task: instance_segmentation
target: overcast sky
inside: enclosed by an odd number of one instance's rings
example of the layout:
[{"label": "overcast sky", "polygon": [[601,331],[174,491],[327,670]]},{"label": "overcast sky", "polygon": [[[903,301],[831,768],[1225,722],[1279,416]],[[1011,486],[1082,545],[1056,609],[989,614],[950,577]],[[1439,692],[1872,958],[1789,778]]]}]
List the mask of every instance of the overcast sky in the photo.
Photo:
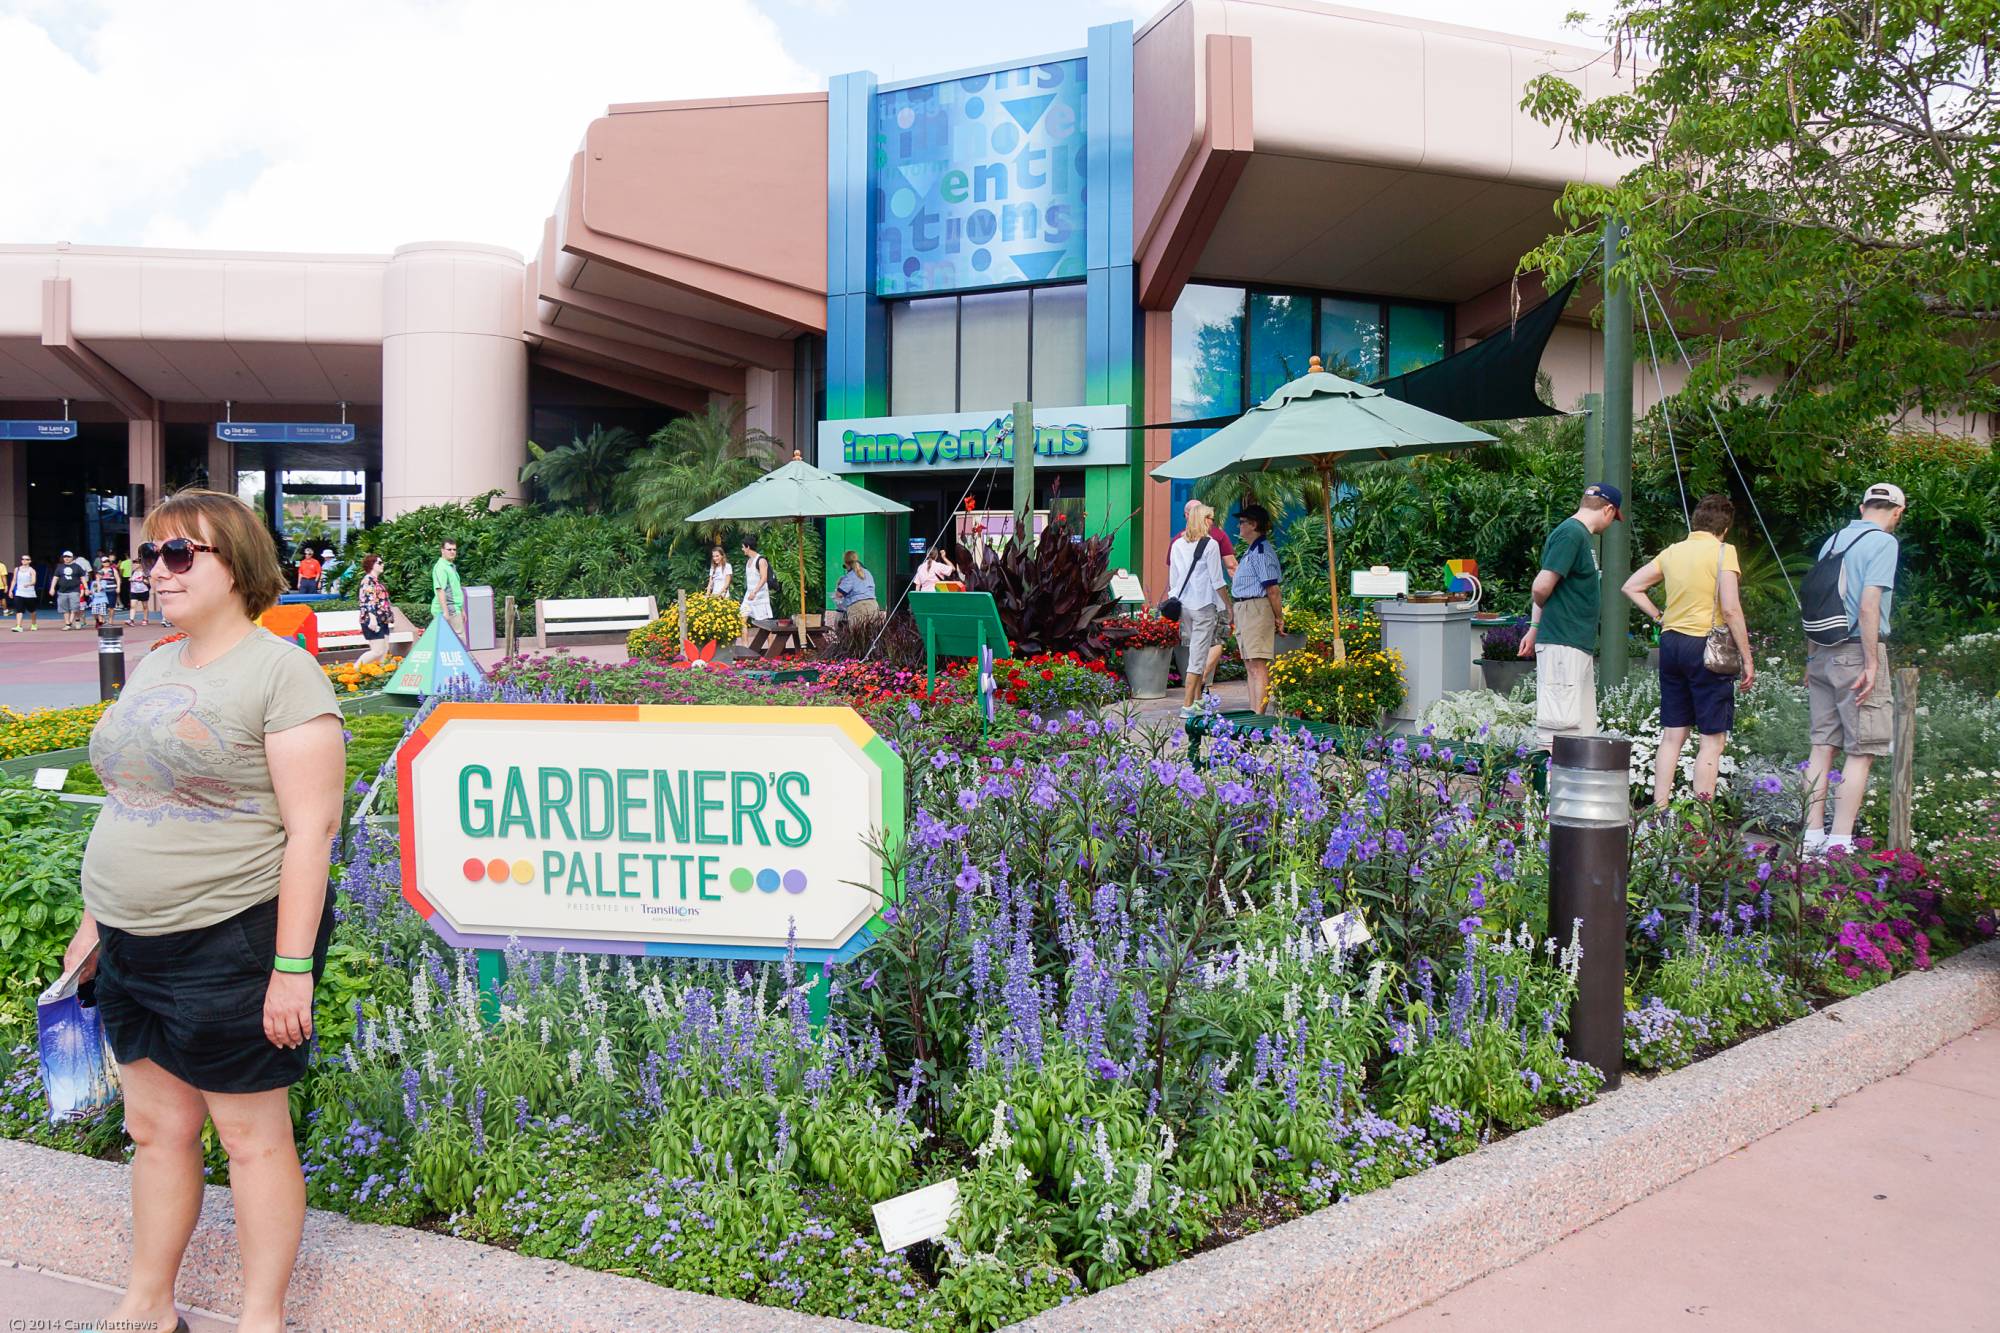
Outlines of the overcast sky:
[{"label": "overcast sky", "polygon": [[[1163,0],[414,0],[0,0],[0,77],[7,128],[0,136],[0,241],[377,253],[423,238],[479,241],[532,251],[585,126],[610,103],[820,89],[830,75],[866,67],[887,81],[1083,46],[1091,25],[1151,16]],[[1592,0],[1381,0],[1369,7],[1559,40],[1565,13]]]}]

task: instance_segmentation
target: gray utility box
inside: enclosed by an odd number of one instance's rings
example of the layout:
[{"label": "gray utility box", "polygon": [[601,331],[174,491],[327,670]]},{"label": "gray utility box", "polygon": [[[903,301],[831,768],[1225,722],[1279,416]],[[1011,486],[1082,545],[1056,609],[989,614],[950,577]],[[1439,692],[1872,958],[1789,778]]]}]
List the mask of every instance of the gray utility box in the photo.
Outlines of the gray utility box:
[{"label": "gray utility box", "polygon": [[1407,726],[1444,694],[1471,689],[1471,627],[1473,608],[1471,601],[1443,602],[1409,602],[1398,599],[1377,601],[1373,608],[1382,625],[1383,646],[1401,653],[1407,688],[1404,704],[1389,714],[1389,721]]},{"label": "gray utility box", "polygon": [[494,596],[492,587],[487,585],[472,585],[463,587],[467,648],[471,650],[488,650],[496,647]]}]

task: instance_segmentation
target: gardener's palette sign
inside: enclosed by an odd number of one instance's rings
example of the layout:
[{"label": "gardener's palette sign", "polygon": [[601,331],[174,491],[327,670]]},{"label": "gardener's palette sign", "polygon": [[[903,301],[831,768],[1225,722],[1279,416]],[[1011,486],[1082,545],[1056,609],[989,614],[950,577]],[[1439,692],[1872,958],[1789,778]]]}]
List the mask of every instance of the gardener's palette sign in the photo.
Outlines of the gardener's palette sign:
[{"label": "gardener's palette sign", "polygon": [[876,844],[901,837],[904,769],[896,753],[851,708],[445,703],[416,728],[398,752],[403,894],[448,944],[498,950],[512,938],[528,949],[768,959],[784,956],[790,931],[802,961],[842,961],[870,944],[890,883]]}]

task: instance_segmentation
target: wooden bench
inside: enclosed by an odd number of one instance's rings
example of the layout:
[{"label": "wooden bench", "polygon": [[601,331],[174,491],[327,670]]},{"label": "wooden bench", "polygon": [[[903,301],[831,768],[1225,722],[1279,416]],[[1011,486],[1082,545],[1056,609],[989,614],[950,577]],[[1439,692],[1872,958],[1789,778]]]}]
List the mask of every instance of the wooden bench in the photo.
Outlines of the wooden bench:
[{"label": "wooden bench", "polygon": [[535,604],[536,627],[535,647],[546,649],[550,635],[624,635],[657,619],[659,614],[657,596],[537,600]]},{"label": "wooden bench", "polygon": [[[321,656],[345,650],[366,650],[369,644],[361,632],[361,613],[357,610],[316,613],[319,652]],[[393,616],[388,641],[393,651],[405,648],[415,641],[416,633],[399,615]]]}]

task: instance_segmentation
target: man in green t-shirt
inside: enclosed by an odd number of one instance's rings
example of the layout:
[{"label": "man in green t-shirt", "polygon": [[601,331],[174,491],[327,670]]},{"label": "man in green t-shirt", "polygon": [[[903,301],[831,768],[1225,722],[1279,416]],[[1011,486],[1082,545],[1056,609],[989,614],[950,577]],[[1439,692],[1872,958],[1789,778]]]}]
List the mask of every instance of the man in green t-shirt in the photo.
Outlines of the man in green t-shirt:
[{"label": "man in green t-shirt", "polygon": [[1622,494],[1615,486],[1599,483],[1587,486],[1577,511],[1558,525],[1545,540],[1539,569],[1532,586],[1531,628],[1520,644],[1519,655],[1536,659],[1537,727],[1543,749],[1551,746],[1555,733],[1590,734],[1599,730],[1594,655],[1599,633],[1601,577],[1595,550],[1595,537],[1621,518]]},{"label": "man in green t-shirt", "polygon": [[434,614],[442,614],[463,645],[466,637],[463,588],[455,563],[458,552],[457,542],[447,539],[442,543],[440,558],[435,562],[432,572],[434,603],[433,608]]}]

